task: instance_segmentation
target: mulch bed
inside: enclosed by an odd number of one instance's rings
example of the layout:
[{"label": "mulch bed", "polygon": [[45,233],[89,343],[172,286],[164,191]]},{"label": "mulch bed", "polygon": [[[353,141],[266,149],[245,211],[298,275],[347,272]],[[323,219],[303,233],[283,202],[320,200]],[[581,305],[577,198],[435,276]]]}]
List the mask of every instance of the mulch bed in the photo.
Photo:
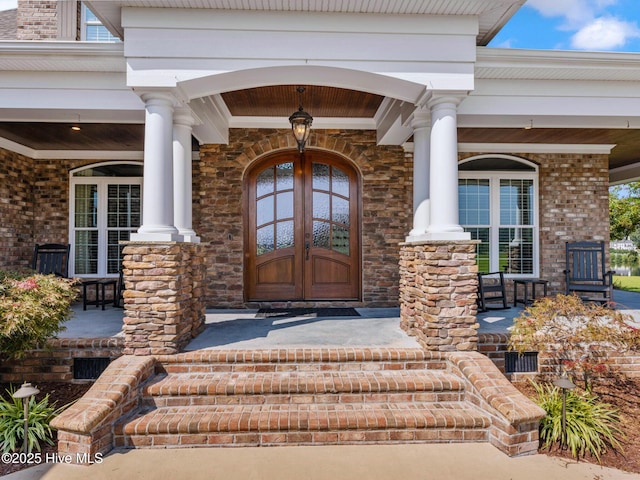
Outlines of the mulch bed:
[{"label": "mulch bed", "polygon": [[[637,454],[640,450],[640,379],[615,379],[597,382],[594,386],[594,392],[600,397],[603,402],[611,404],[619,410],[621,418],[621,425],[627,437],[623,442],[625,452],[608,452],[601,456],[601,465],[630,472],[640,473],[640,458]],[[71,384],[42,382],[37,384],[42,393],[38,395],[38,399],[49,393],[51,401],[57,401],[57,405],[64,405],[82,396],[92,384],[88,383]],[[6,464],[0,463],[0,476],[15,472],[31,466],[20,464]],[[542,450],[539,453],[573,459],[567,450],[554,449],[550,451]],[[527,396],[534,397],[535,393],[532,387],[526,382],[515,384]],[[56,447],[44,445],[42,451],[43,455],[56,452]],[[593,463],[597,463],[596,459],[589,456],[578,460]],[[0,393],[4,396],[9,385],[0,384]]]}]

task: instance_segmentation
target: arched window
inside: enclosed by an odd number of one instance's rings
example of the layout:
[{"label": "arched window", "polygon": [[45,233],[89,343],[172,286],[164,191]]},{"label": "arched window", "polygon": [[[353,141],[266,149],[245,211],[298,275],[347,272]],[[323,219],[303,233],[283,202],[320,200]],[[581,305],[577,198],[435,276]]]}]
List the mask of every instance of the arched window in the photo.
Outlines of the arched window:
[{"label": "arched window", "polygon": [[71,250],[70,275],[80,277],[103,277],[116,276],[121,267],[121,249],[118,243],[123,240],[129,240],[131,232],[136,231],[140,225],[141,217],[142,181],[143,167],[141,163],[127,162],[111,162],[82,167],[71,172],[70,181],[70,236]]},{"label": "arched window", "polygon": [[516,276],[535,276],[539,275],[538,254],[538,175],[536,165],[523,159],[502,155],[467,158],[459,164],[459,213],[460,223],[473,239],[482,241],[477,248],[477,261],[480,272],[491,272],[499,271]]}]

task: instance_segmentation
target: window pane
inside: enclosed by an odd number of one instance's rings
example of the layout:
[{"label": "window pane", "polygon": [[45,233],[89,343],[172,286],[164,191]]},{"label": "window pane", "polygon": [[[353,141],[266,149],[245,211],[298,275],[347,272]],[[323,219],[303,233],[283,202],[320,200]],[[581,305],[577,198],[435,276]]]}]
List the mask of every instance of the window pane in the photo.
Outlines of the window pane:
[{"label": "window pane", "polygon": [[261,228],[257,230],[257,252],[256,250],[257,255],[261,255],[272,251],[275,249],[274,242],[274,225],[268,225],[268,226]]},{"label": "window pane", "polygon": [[108,186],[107,215],[107,226],[110,228],[126,227],[133,228],[139,227],[140,185],[112,184]]},{"label": "window pane", "polygon": [[337,168],[333,167],[332,170],[332,185],[331,183],[332,192],[343,196],[349,199],[349,178],[344,172]]},{"label": "window pane", "polygon": [[349,225],[349,201],[340,197],[332,196],[332,220],[345,225]]},{"label": "window pane", "polygon": [[516,274],[533,274],[533,228],[499,228],[499,235],[500,267],[503,272]]},{"label": "window pane", "polygon": [[129,241],[131,230],[108,230],[107,259],[107,274],[117,274],[121,268],[122,254],[122,246],[118,243],[121,241]]},{"label": "window pane", "polygon": [[256,194],[258,198],[270,193],[273,193],[275,188],[274,181],[274,167],[269,167],[261,172],[257,177],[256,186]]},{"label": "window pane", "polygon": [[276,166],[276,189],[280,191],[288,189],[293,189],[293,163],[284,163]]},{"label": "window pane", "polygon": [[329,191],[329,166],[325,164],[313,163],[313,182],[312,182],[314,190],[322,190]]},{"label": "window pane", "polygon": [[349,229],[345,228],[335,225],[333,225],[332,234],[332,249],[349,256]]},{"label": "window pane", "polygon": [[320,192],[313,191],[313,217],[316,218],[330,220],[330,198],[329,194]]},{"label": "window pane", "polygon": [[281,249],[291,247],[294,245],[294,234],[293,221],[286,221],[284,222],[278,222],[276,225],[276,248]]},{"label": "window pane", "polygon": [[314,247],[321,247],[329,249],[330,247],[330,224],[327,222],[313,221],[313,243]]},{"label": "window pane", "polygon": [[76,228],[91,228],[97,226],[97,185],[75,185],[75,207],[74,224]]},{"label": "window pane", "polygon": [[[282,193],[278,193],[276,197],[276,219],[280,220],[282,219],[293,218],[294,207],[293,204],[293,191],[290,191]],[[266,198],[272,198],[271,196]]]},{"label": "window pane", "polygon": [[460,179],[458,192],[459,196],[459,220],[462,225],[490,225],[490,183],[488,179]]},{"label": "window pane", "polygon": [[74,270],[76,274],[82,275],[87,274],[97,274],[98,258],[98,230],[83,230],[75,232]]},{"label": "window pane", "polygon": [[526,180],[504,179],[500,181],[500,225],[533,225],[533,180]]},{"label": "window pane", "polygon": [[479,240],[482,242],[476,246],[476,263],[477,263],[479,272],[488,273],[492,271],[490,264],[490,228],[465,228],[465,231],[471,233],[471,240]]},{"label": "window pane", "polygon": [[274,221],[274,195],[270,195],[264,198],[263,198],[257,202],[257,227]]}]

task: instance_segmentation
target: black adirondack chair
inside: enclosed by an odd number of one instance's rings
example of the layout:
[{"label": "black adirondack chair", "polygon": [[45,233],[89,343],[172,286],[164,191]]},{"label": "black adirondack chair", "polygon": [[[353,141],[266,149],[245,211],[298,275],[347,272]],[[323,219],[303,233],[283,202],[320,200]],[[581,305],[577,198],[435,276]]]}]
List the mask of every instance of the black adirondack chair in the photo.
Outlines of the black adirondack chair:
[{"label": "black adirondack chair", "polygon": [[586,242],[566,242],[566,268],[564,272],[566,277],[566,294],[576,294],[586,301],[605,303],[613,301],[613,271],[607,271],[605,267],[605,247],[604,242]]},{"label": "black adirondack chair", "polygon": [[477,302],[479,311],[486,311],[491,308],[505,309],[509,308],[507,301],[507,297],[503,272],[492,272],[488,273],[478,273],[478,297]]},{"label": "black adirondack chair", "polygon": [[34,251],[32,265],[32,269],[41,274],[47,275],[50,274],[66,278],[68,277],[68,265],[70,248],[70,244],[44,244],[40,245],[36,244]]}]

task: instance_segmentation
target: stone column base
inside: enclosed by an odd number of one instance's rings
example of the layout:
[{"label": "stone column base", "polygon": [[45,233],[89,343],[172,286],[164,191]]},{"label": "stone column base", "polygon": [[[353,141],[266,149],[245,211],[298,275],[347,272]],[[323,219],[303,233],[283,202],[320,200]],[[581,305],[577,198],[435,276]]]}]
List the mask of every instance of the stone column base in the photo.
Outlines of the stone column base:
[{"label": "stone column base", "polygon": [[433,240],[417,242],[405,243],[400,244],[400,308],[401,326],[409,335],[414,336],[425,349],[435,351],[462,351],[477,350],[478,339],[477,330],[479,326],[476,321],[477,305],[477,269],[475,248],[478,241],[468,240]]},{"label": "stone column base", "polygon": [[179,352],[187,343],[204,329],[205,310],[204,295],[205,282],[204,251],[200,244],[171,242],[126,242],[123,252],[123,272],[126,289],[123,296],[125,310],[123,331],[125,339],[124,355],[172,354]]}]

